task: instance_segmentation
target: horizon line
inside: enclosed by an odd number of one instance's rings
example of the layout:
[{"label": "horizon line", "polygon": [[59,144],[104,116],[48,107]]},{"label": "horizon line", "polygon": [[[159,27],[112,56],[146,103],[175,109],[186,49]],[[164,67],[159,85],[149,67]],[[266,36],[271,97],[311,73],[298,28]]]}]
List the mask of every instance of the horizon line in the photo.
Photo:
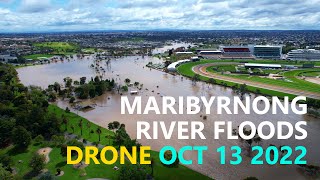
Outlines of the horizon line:
[{"label": "horizon line", "polygon": [[88,32],[86,33],[95,32],[132,32],[151,31],[149,32],[156,31],[161,31],[165,32],[166,31],[170,32],[177,31],[223,31],[320,31],[320,29],[270,29],[266,30],[258,29],[222,29],[218,30],[212,29],[193,29],[195,30],[189,29],[143,29],[139,30],[127,29],[128,30],[123,29],[119,29],[117,30],[61,30],[63,31],[58,30],[30,31],[0,31],[0,34],[31,34],[50,33],[79,33],[84,32],[82,33]]}]

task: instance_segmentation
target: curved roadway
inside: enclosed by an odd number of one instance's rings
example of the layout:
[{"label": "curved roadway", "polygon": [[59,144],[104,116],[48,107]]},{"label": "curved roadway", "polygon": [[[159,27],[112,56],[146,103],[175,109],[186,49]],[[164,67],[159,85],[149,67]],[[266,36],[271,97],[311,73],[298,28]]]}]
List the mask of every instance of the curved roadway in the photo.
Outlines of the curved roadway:
[{"label": "curved roadway", "polygon": [[289,88],[273,85],[263,83],[240,79],[235,78],[217,74],[206,71],[207,68],[211,66],[219,65],[224,64],[239,64],[237,63],[210,63],[206,64],[201,64],[193,67],[192,70],[194,73],[210,78],[236,83],[241,84],[245,84],[249,86],[255,87],[272,90],[296,95],[310,97],[308,98],[320,99],[320,94],[318,93],[300,90]]}]

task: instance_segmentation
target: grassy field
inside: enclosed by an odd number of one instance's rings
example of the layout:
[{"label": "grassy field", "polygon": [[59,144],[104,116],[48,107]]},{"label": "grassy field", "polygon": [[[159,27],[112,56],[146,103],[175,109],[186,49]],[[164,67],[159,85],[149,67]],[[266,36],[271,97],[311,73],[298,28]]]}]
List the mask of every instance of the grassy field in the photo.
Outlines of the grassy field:
[{"label": "grassy field", "polygon": [[26,59],[40,60],[38,59],[42,57],[49,58],[50,58],[54,56],[55,55],[49,54],[34,54],[30,55],[22,56]]},{"label": "grassy field", "polygon": [[79,46],[77,44],[64,42],[45,42],[41,43],[34,43],[33,46],[34,46],[41,49],[51,49],[53,50],[52,54],[63,54],[65,55],[72,54],[76,53],[79,49]]},{"label": "grassy field", "polygon": [[82,51],[80,52],[92,54],[96,52],[100,52],[102,51],[96,48],[84,48],[80,50]]},{"label": "grassy field", "polygon": [[320,76],[320,72],[305,72],[298,75],[300,76],[311,77],[315,77]]},{"label": "grassy field", "polygon": [[[91,164],[85,168],[85,170],[76,169],[71,165],[66,165],[66,157],[63,157],[60,153],[60,148],[54,146],[51,151],[49,156],[50,160],[45,168],[49,170],[53,175],[59,167],[63,172],[64,170],[64,175],[58,178],[62,180],[77,179],[84,180],[90,178],[98,178],[96,177],[104,178],[106,177],[110,179],[116,179],[118,175],[118,171],[113,170],[113,167],[116,166],[121,167],[121,166],[118,160],[114,165],[109,165],[101,164],[99,165]],[[12,157],[14,164],[15,169],[18,171],[16,179],[38,179],[35,177],[30,177],[28,174],[32,169],[28,164],[31,158],[35,152],[39,149],[43,147],[43,145],[39,145],[34,143],[35,144],[30,145],[28,149],[23,152],[16,151],[16,149],[12,146],[5,149],[0,150],[0,154],[8,154]],[[106,155],[108,160],[112,158],[112,155],[109,150]],[[79,176],[84,172],[88,174],[83,177]],[[22,161],[21,164],[17,162]]]},{"label": "grassy field", "polygon": [[[49,155],[50,159],[49,163],[44,167],[54,174],[59,167],[65,174],[57,179],[64,180],[77,179],[84,180],[90,178],[98,178],[117,179],[119,171],[112,170],[114,166],[121,168],[121,165],[118,160],[115,164],[111,165],[99,164],[101,165],[90,164],[83,170],[76,169],[71,165],[66,165],[66,157],[61,156],[59,147],[53,147],[53,148]],[[90,133],[91,130],[96,130],[98,126],[83,118],[73,113],[67,113],[62,109],[54,105],[49,105],[49,112],[55,113],[59,116],[65,116],[68,120],[68,124],[67,131],[76,135],[80,136],[91,142],[95,142],[98,141],[98,133]],[[151,151],[151,157],[153,157],[155,161],[154,168],[154,175],[155,179],[164,179],[169,180],[184,179],[188,180],[199,179],[211,179],[182,165],[177,168],[168,168],[162,165],[158,157],[159,153],[155,151]],[[42,145],[32,144],[25,152],[19,152],[12,146],[4,149],[0,149],[0,155],[5,154],[9,154],[12,158],[14,162],[14,166],[18,172],[18,179],[32,179],[26,175],[31,171],[31,169],[28,164],[33,154],[40,148],[49,146],[46,144]],[[101,144],[108,145],[113,141],[105,137],[108,135],[113,135],[113,132],[103,128],[100,129],[102,130],[101,137]],[[78,123],[81,118],[83,122],[83,134],[81,135],[81,131]],[[149,173],[151,172],[151,167],[146,165],[143,168]],[[107,159],[111,159],[112,155],[108,150]],[[65,130],[65,125],[62,125],[60,129]],[[84,171],[87,175],[82,177],[81,175]],[[74,128],[74,134],[71,127],[72,125]],[[22,164],[17,162],[22,159]]]},{"label": "grassy field", "polygon": [[[192,67],[201,64],[205,64],[215,62],[220,62],[222,61],[207,60],[203,60],[198,62],[193,62],[180,65],[177,69],[180,74],[191,78],[196,74],[192,71]],[[247,86],[249,91],[254,92],[256,92],[258,88],[261,94],[272,96],[276,96],[281,97],[288,96],[290,100],[297,96],[290,94],[281,92],[265,89],[253,87],[251,86]],[[231,87],[235,85],[236,85],[236,83],[225,81],[217,80],[215,81],[219,84],[226,84],[226,85]],[[200,76],[200,79],[203,81],[208,81],[209,78],[208,77]],[[223,62],[225,62],[224,60]]]}]

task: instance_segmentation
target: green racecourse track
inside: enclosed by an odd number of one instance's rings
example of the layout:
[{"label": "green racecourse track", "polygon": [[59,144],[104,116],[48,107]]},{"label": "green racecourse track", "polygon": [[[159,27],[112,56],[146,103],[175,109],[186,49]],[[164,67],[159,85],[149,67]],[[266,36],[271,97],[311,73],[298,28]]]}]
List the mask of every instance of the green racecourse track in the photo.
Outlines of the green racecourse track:
[{"label": "green racecourse track", "polygon": [[[256,92],[258,91],[262,94],[266,95],[282,97],[287,96],[291,99],[297,95],[301,95],[306,96],[310,98],[316,99],[320,99],[320,85],[303,80],[298,78],[299,75],[305,73],[316,73],[320,72],[320,69],[311,69],[295,70],[284,72],[283,75],[288,81],[277,80],[247,75],[223,75],[213,70],[213,66],[221,66],[228,69],[232,69],[231,65],[235,65],[239,64],[240,60],[236,61],[202,60],[202,61],[183,64],[178,67],[178,72],[183,75],[192,78],[196,74],[200,74],[200,80],[207,81],[211,78],[215,79],[218,84],[223,84],[231,87],[237,84],[244,84],[248,85],[248,90],[252,92]],[[274,61],[260,61],[257,63],[274,63]],[[280,64],[279,62],[282,62],[282,64],[292,64],[294,63],[280,61],[276,61]],[[256,62],[258,61],[242,60],[248,62]]]}]

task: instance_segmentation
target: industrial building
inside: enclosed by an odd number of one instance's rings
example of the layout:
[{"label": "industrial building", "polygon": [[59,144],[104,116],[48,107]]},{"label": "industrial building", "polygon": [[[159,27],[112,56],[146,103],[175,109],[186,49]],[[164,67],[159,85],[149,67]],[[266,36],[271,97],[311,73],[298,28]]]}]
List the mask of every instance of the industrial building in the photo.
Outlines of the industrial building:
[{"label": "industrial building", "polygon": [[254,46],[254,55],[256,58],[269,59],[280,59],[282,55],[282,46],[278,46],[264,45],[258,45]]},{"label": "industrial building", "polygon": [[290,60],[297,60],[314,61],[320,61],[320,50],[310,49],[299,49],[295,50],[291,50],[287,55],[287,59]]}]

